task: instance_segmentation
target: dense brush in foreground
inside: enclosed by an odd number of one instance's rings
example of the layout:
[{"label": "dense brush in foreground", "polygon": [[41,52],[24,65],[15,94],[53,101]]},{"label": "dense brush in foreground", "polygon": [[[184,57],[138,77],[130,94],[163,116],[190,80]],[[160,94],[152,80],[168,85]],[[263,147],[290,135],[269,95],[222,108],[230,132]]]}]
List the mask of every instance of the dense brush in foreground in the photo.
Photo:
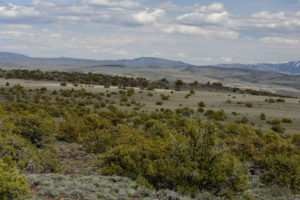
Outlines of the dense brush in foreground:
[{"label": "dense brush in foreground", "polygon": [[[151,112],[138,111],[143,105],[131,98],[135,93],[134,89],[121,89],[117,92],[104,94],[79,89],[52,91],[42,88],[35,91],[18,86],[1,88],[0,121],[0,199],[20,199],[35,195],[54,199],[171,199],[234,199],[293,198],[300,192],[300,162],[299,135],[290,136],[279,133],[278,129],[264,131],[235,123],[222,123],[227,116],[224,111],[204,110],[205,102],[198,102],[198,111],[205,113],[200,117],[192,116],[194,110],[190,108],[162,109]],[[116,103],[109,99],[112,95],[119,97],[120,108]],[[168,95],[161,95],[162,101],[168,99]],[[74,145],[77,147],[69,151],[65,149]],[[280,122],[269,121],[278,126]],[[27,174],[27,182],[25,176],[20,174]]]}]

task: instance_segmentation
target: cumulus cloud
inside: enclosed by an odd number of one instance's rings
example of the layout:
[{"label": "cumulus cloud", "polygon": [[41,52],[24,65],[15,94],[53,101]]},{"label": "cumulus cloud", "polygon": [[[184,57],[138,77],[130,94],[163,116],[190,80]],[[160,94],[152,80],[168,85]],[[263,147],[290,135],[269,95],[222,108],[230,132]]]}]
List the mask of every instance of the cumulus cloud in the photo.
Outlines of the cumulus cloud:
[{"label": "cumulus cloud", "polygon": [[39,11],[35,10],[35,8],[34,7],[30,7],[18,6],[11,4],[6,5],[8,6],[0,6],[0,19],[3,18],[14,18],[21,17],[32,16],[36,16],[40,14]]},{"label": "cumulus cloud", "polygon": [[225,9],[223,5],[219,3],[215,3],[208,6],[203,6],[199,8],[198,8],[192,12],[177,16],[177,20],[182,23],[186,24],[199,25],[227,25],[231,23],[231,20],[230,15]]},{"label": "cumulus cloud", "polygon": [[[139,37],[139,44],[145,49],[145,55],[160,52],[156,56],[166,57],[170,54],[169,50],[161,50],[162,46],[167,45],[171,46],[172,54],[175,58],[179,56],[183,58],[197,58],[197,55],[193,55],[193,51],[185,48],[191,48],[197,52],[206,43],[205,49],[212,49],[226,52],[216,55],[205,54],[198,60],[205,62],[215,62],[219,61],[226,62],[238,61],[235,56],[223,57],[227,52],[219,46],[225,47],[236,48],[237,54],[250,45],[254,49],[254,45],[269,46],[273,45],[262,45],[262,43],[271,44],[282,44],[286,47],[293,48],[297,48],[300,43],[300,12],[284,11],[277,12],[263,11],[247,14],[232,14],[223,3],[214,3],[205,5],[199,4],[191,5],[187,3],[183,5],[174,3],[176,1],[168,1],[157,3],[151,2],[147,4],[137,0],[74,0],[70,3],[60,3],[56,0],[31,0],[31,2],[20,5],[5,3],[0,3],[0,44],[3,49],[6,45],[8,50],[18,46],[31,48],[31,43],[43,49],[53,50],[62,49],[72,50],[77,49],[97,54],[104,53],[121,56],[132,56],[132,52],[124,47],[138,46],[136,41]],[[112,37],[108,36],[115,33],[120,33]],[[247,40],[244,35],[252,39]],[[245,46],[238,48],[241,44]],[[135,55],[140,54],[138,50]],[[151,37],[146,39],[143,37]]]},{"label": "cumulus cloud", "polygon": [[260,11],[262,12],[252,14],[250,17],[241,19],[238,24],[237,27],[241,30],[246,30],[254,32],[275,33],[290,33],[291,31],[295,31],[300,32],[300,12],[288,12],[280,11],[282,12],[273,13],[266,11]]},{"label": "cumulus cloud", "polygon": [[200,35],[209,38],[219,37],[220,38],[229,38],[234,39],[238,37],[239,35],[237,31],[233,29],[232,25],[234,20],[232,18],[231,14],[229,14],[221,3],[214,3],[207,6],[201,6],[197,8],[191,12],[180,15],[176,17],[177,25],[167,27],[162,31],[171,33],[176,32],[184,34]]},{"label": "cumulus cloud", "polygon": [[133,15],[133,17],[138,23],[143,24],[148,24],[156,22],[158,18],[159,18],[165,15],[165,11],[161,9],[156,9],[152,11],[150,11],[148,10],[137,13]]}]

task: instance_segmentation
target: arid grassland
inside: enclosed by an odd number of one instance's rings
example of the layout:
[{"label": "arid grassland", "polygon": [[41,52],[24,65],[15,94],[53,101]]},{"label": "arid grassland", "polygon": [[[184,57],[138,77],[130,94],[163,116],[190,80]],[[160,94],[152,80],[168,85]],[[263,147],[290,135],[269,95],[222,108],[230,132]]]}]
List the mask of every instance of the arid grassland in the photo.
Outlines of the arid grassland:
[{"label": "arid grassland", "polygon": [[262,199],[280,199],[300,199],[300,103],[298,98],[253,90],[246,90],[224,86],[220,83],[200,83],[196,82],[188,83],[180,80],[170,81],[163,78],[156,81],[150,81],[146,79],[94,74],[16,70],[8,71],[0,70],[0,199],[43,199],[47,200],[62,199],[89,200],[106,199],[113,200],[117,199],[144,200],[148,199],[167,200]]}]

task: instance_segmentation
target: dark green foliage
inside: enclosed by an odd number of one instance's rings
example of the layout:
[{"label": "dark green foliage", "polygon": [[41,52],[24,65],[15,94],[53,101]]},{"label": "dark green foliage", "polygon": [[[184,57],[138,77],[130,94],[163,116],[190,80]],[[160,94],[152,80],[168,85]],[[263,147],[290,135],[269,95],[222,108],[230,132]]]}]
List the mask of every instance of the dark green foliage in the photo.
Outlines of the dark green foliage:
[{"label": "dark green foliage", "polygon": [[[181,131],[172,130],[172,134],[162,125],[160,131],[153,135],[152,134],[144,136],[143,133],[136,132],[127,136],[125,142],[111,149],[102,156],[101,161],[104,174],[115,174],[128,176],[136,179],[142,183],[153,186],[156,188],[166,188],[181,191],[188,194],[194,194],[203,190],[207,190],[219,195],[230,196],[235,192],[243,191],[247,186],[247,180],[243,170],[242,166],[236,158],[221,151],[215,151],[215,128],[214,124],[192,121],[182,127]],[[148,132],[154,133],[151,127],[155,124],[148,126]],[[157,133],[160,133],[160,138],[156,137]]]},{"label": "dark green foliage", "polygon": [[156,105],[162,105],[164,103],[162,101],[158,101],[157,100]]},{"label": "dark green foliage", "polygon": [[154,96],[152,95],[154,94],[150,92],[149,91],[147,95],[150,97]]},{"label": "dark green foliage", "polygon": [[261,113],[260,116],[261,121],[262,120],[266,120],[266,116],[265,113]]},{"label": "dark green foliage", "polygon": [[300,157],[298,156],[289,156],[279,154],[275,156],[271,155],[260,161],[260,165],[263,170],[263,173],[261,177],[260,177],[263,183],[270,185],[274,185],[284,187],[286,187],[294,191],[300,191]]},{"label": "dark green foliage", "polygon": [[203,101],[199,101],[201,102],[198,102],[198,107],[205,107],[206,106],[204,102]]},{"label": "dark green foliage", "polygon": [[204,112],[204,108],[201,107],[196,110],[200,113],[203,113]]},{"label": "dark green foliage", "polygon": [[284,123],[292,123],[292,119],[288,118],[283,118],[282,121]]},{"label": "dark green foliage", "polygon": [[[97,74],[30,71],[22,71],[17,72],[13,71],[9,77],[28,77],[29,79],[46,80],[50,79],[62,82],[88,84],[116,85],[120,88],[117,93],[114,89],[99,93],[90,92],[82,88],[71,89],[63,88],[53,92],[49,89],[43,88],[28,90],[19,85],[0,88],[0,93],[5,101],[0,111],[0,157],[7,164],[27,173],[79,173],[73,169],[79,166],[89,168],[85,172],[112,174],[117,174],[135,179],[141,184],[159,189],[167,189],[180,191],[187,194],[197,194],[203,191],[207,191],[226,198],[241,198],[246,199],[248,186],[247,180],[249,176],[248,172],[255,174],[258,182],[254,184],[286,186],[298,193],[297,178],[292,178],[299,173],[297,168],[299,157],[299,140],[297,136],[291,137],[271,131],[265,132],[253,129],[241,124],[248,123],[248,119],[233,111],[237,123],[228,124],[221,122],[227,118],[224,110],[215,111],[210,109],[202,115],[206,103],[202,102],[189,108],[182,105],[179,109],[173,108],[156,107],[156,112],[150,113],[138,99],[148,97],[142,96],[143,90],[134,97],[134,90],[126,87],[142,86],[150,89],[171,87],[173,90],[176,86],[175,82],[160,81],[154,82],[139,78],[113,77]],[[276,132],[284,132],[281,123],[289,123],[289,119],[278,119],[268,121]],[[77,151],[67,151],[54,148],[61,143],[67,145],[79,145],[77,150],[86,154],[78,156]],[[187,97],[191,96],[197,88],[195,83],[187,84],[182,83],[176,87],[188,92]],[[227,88],[218,83],[204,85],[213,91]],[[93,165],[96,158],[99,158],[101,168]],[[169,96],[166,91],[161,97],[166,100]],[[70,169],[66,166],[60,167],[61,163],[70,164]],[[166,101],[158,101],[156,105],[161,105]],[[265,120],[266,116],[262,113],[260,117]],[[64,141],[55,143],[55,138]],[[216,122],[206,121],[208,117]],[[204,84],[196,84],[202,88]],[[147,96],[154,96],[152,92]],[[241,100],[240,104],[246,105]]]},{"label": "dark green foliage", "polygon": [[207,110],[205,113],[205,117],[206,115],[209,119],[213,119],[219,121],[225,121],[223,120],[227,119],[227,115],[225,114],[224,110],[214,111],[211,109]]},{"label": "dark green foliage", "polygon": [[180,114],[186,117],[190,117],[194,112],[194,110],[190,108],[186,107],[184,108],[180,108],[175,110],[177,114]]},{"label": "dark green foliage", "polygon": [[39,115],[34,115],[22,116],[18,117],[16,123],[15,122],[16,128],[14,132],[28,139],[34,144],[38,147],[43,147],[44,145],[53,141],[55,132],[56,130],[56,125],[53,119],[49,118],[49,116],[46,116],[42,114],[37,114]]},{"label": "dark green foliage", "polygon": [[234,121],[237,123],[243,124],[247,124],[249,120],[248,119],[248,118],[244,116],[242,119],[236,120]]},{"label": "dark green foliage", "polygon": [[268,124],[275,125],[280,125],[281,124],[281,120],[277,119],[273,119],[275,120],[271,120],[267,121]]},{"label": "dark green foliage", "polygon": [[279,98],[275,100],[277,101],[275,102],[285,102],[285,99],[281,98]]},{"label": "dark green foliage", "polygon": [[167,95],[161,94],[161,99],[164,100],[169,100],[169,95]]},{"label": "dark green foliage", "polygon": [[176,86],[180,86],[184,85],[184,82],[181,80],[177,80],[175,83]]},{"label": "dark green foliage", "polygon": [[276,132],[280,133],[284,133],[285,132],[285,128],[283,128],[280,124],[277,124],[273,125],[271,129]]}]

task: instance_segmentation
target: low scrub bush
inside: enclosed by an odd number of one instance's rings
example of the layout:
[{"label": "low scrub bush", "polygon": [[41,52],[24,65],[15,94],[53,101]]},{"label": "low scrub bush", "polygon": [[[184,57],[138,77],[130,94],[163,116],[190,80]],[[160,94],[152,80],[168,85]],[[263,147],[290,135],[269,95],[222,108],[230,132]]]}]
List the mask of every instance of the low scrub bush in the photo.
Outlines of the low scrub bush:
[{"label": "low scrub bush", "polygon": [[7,164],[0,160],[0,199],[5,200],[19,199],[27,197],[29,193],[29,189],[25,176],[20,175],[14,167]]},{"label": "low scrub bush", "polygon": [[224,110],[214,111],[211,109],[207,110],[205,113],[205,117],[206,115],[209,119],[213,119],[219,121],[225,121],[223,120],[227,119],[227,115],[225,114]]},{"label": "low scrub bush", "polygon": [[282,121],[284,123],[292,123],[292,119],[288,118],[283,118]]}]

